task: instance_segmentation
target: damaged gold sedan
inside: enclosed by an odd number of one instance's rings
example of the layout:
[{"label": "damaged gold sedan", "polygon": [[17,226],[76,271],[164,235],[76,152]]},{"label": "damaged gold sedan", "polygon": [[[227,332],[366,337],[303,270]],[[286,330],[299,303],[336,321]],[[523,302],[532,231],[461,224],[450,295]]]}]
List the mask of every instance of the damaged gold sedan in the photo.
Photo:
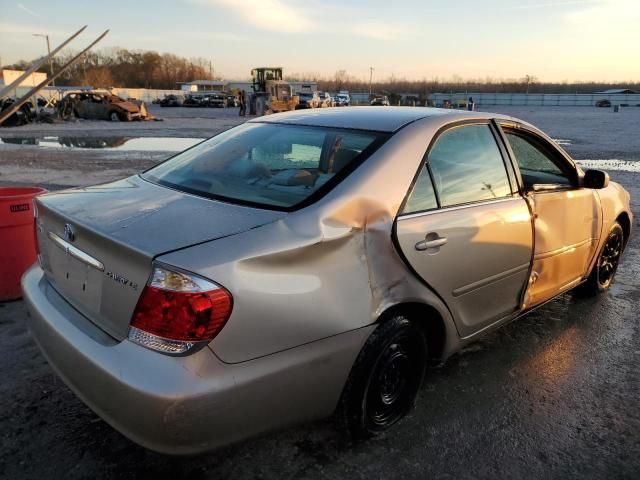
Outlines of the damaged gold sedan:
[{"label": "damaged gold sedan", "polygon": [[584,294],[596,294],[609,288],[632,225],[628,193],[601,171],[582,171],[558,145],[531,125],[500,115],[421,108],[361,108],[286,113],[252,120],[201,143],[142,174],[109,184],[48,194],[36,198],[39,262],[23,278],[24,295],[31,313],[30,329],[57,374],[97,413],[132,440],[157,451],[180,454],[203,451],[286,425],[336,414],[355,437],[367,437],[382,432],[406,415],[413,405],[430,360],[445,359],[468,342],[564,292],[577,288]]}]

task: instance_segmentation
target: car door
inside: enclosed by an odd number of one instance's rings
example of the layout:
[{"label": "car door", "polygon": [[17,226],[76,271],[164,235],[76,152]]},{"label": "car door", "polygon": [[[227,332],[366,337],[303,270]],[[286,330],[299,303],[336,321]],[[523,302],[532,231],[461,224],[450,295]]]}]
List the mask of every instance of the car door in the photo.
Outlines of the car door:
[{"label": "car door", "polygon": [[602,226],[602,217],[598,194],[594,190],[580,187],[580,179],[576,167],[557,147],[535,132],[519,125],[502,124],[502,129],[510,151],[518,166],[524,190],[530,202],[534,215],[535,235],[533,264],[527,292],[524,299],[525,308],[540,304],[580,283],[586,274],[591,260],[595,254]]},{"label": "car door", "polygon": [[102,113],[102,96],[95,94],[90,94],[85,102],[85,106],[86,118],[91,119],[103,119],[104,117]]},{"label": "car door", "polygon": [[510,179],[504,151],[496,140],[497,130],[487,122],[453,126],[441,132],[433,142],[414,184],[400,210],[395,229],[397,245],[408,263],[418,276],[445,301],[455,319],[460,336],[467,337],[520,310],[521,298],[529,276],[533,244],[532,222],[528,204]]}]

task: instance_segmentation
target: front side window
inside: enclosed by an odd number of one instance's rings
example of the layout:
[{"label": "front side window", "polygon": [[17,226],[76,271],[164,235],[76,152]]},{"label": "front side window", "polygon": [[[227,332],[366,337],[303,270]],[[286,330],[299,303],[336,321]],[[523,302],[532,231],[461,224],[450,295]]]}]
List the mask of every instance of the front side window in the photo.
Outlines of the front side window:
[{"label": "front side window", "polygon": [[437,139],[428,156],[428,161],[433,175],[433,179],[442,207],[506,197],[511,195],[511,190],[506,170],[502,156],[495,139],[487,124],[456,127],[446,131]]},{"label": "front side window", "polygon": [[555,163],[551,157],[532,141],[519,134],[506,130],[505,135],[512,149],[520,171],[525,188],[530,189],[536,184],[572,185],[571,178]]},{"label": "front side window", "polygon": [[200,144],[145,172],[143,178],[166,186],[198,195],[229,201],[283,209],[290,209],[303,202],[320,190],[326,192],[349,171],[352,164],[358,164],[384,141],[385,135],[375,133],[325,128],[263,123],[247,123],[231,129]]}]

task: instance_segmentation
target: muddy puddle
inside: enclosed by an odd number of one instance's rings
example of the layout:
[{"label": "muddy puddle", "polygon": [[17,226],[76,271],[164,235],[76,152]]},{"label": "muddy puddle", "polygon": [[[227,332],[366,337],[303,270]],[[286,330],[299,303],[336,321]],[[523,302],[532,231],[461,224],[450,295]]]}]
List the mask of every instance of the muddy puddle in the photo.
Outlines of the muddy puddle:
[{"label": "muddy puddle", "polygon": [[81,137],[44,136],[38,137],[0,138],[0,144],[5,144],[35,146],[46,148],[81,149],[107,149],[121,151],[182,151],[204,140],[200,138],[170,137],[91,137],[93,138]]}]

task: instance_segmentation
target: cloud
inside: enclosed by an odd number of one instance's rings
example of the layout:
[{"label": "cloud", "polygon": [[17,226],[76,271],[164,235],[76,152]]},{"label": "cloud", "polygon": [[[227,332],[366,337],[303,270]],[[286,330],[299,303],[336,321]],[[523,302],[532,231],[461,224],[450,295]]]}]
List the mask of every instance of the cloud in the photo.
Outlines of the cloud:
[{"label": "cloud", "polygon": [[601,79],[637,79],[640,74],[640,68],[634,59],[637,58],[638,30],[640,23],[640,3],[636,0],[603,0],[598,3],[564,13],[561,35],[557,40],[557,44],[562,46],[562,67],[568,71],[573,71],[582,78]]},{"label": "cloud", "polygon": [[351,33],[363,37],[380,40],[388,40],[386,41],[394,40],[410,32],[406,29],[400,29],[382,22],[370,21],[365,21],[361,22],[358,22],[350,27]]},{"label": "cloud", "polygon": [[[288,3],[282,0],[245,0],[241,3],[236,0],[197,0],[197,3],[201,3],[209,5],[215,8],[222,8],[232,13],[247,23],[259,29],[285,33],[297,33],[306,32],[313,29],[313,23],[308,19],[306,15]],[[309,13],[313,10],[307,10]]]},{"label": "cloud", "polygon": [[[13,22],[0,22],[0,33],[25,34],[29,34],[38,33],[42,31],[42,25],[21,24],[17,24]],[[69,36],[70,33],[58,30],[52,30],[47,27],[46,32],[50,35],[62,35]]]},{"label": "cloud", "polygon": [[545,9],[562,7],[580,5],[592,5],[602,3],[602,0],[566,0],[564,1],[549,2],[545,2],[530,4],[523,4],[515,6],[508,8],[510,10],[541,9]]},{"label": "cloud", "polygon": [[[389,41],[405,36],[413,30],[407,26],[390,25],[386,22],[363,19],[363,12],[348,6],[312,1],[303,5],[287,0],[245,0],[241,2],[234,0],[190,0],[190,2],[208,6],[213,9],[223,9],[235,16],[245,23],[257,29],[278,33],[294,34],[303,33],[323,33],[328,35],[353,36],[379,40]],[[353,20],[357,18],[362,20]]]},{"label": "cloud", "polygon": [[637,24],[635,24],[640,18],[640,3],[636,0],[601,0],[596,4],[592,4],[587,8],[572,12],[567,15],[568,20],[573,23],[578,25],[586,23],[590,26],[605,27],[610,26],[614,30],[620,30],[621,25],[629,24],[630,26],[634,24],[633,33],[637,34]]},{"label": "cloud", "polygon": [[218,41],[232,42],[237,43],[254,43],[253,39],[248,36],[244,36],[232,33],[219,31],[195,32],[188,32],[178,32],[177,35],[183,36],[187,38],[194,38]]},{"label": "cloud", "polygon": [[[640,21],[640,3],[636,0],[605,0],[595,5],[567,13],[565,18],[568,29],[578,38],[584,39],[590,48],[601,48],[606,46],[613,54],[613,50],[626,50],[634,56],[637,49],[637,34]],[[598,32],[594,37],[593,32]]]},{"label": "cloud", "polygon": [[17,7],[32,16],[38,18],[43,18],[42,15],[39,14],[31,10],[23,4],[18,2]]}]

